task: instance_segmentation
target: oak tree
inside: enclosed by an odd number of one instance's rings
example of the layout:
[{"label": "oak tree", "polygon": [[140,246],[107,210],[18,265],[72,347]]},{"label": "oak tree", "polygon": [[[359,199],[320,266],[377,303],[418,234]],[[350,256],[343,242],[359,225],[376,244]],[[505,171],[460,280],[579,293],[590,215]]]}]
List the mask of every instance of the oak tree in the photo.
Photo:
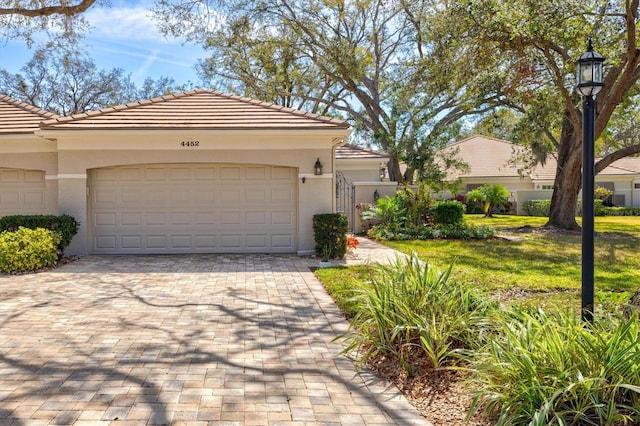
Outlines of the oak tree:
[{"label": "oak tree", "polygon": [[48,44],[35,49],[33,57],[21,68],[21,72],[13,74],[0,68],[0,92],[14,98],[48,111],[54,112],[60,115],[70,115],[163,95],[168,93],[182,91],[187,88],[176,85],[173,79],[165,77],[154,80],[149,78],[143,82],[142,88],[138,88],[129,75],[122,68],[99,69],[91,57],[84,51],[75,47],[61,48],[55,44]]},{"label": "oak tree", "polygon": [[91,6],[106,2],[101,0],[78,0],[74,2],[63,0],[16,0],[0,2],[0,38],[6,39],[23,38],[30,46],[33,42],[33,34],[37,32],[50,32],[55,39],[67,40],[72,39],[88,27],[82,16]]},{"label": "oak tree", "polygon": [[481,46],[486,55],[495,57],[495,67],[503,71],[501,85],[506,96],[504,105],[519,112],[523,123],[521,135],[525,135],[541,161],[548,155],[553,155],[558,159],[550,214],[548,225],[568,229],[579,229],[575,217],[575,208],[581,184],[582,149],[582,125],[581,100],[575,91],[575,66],[577,59],[586,49],[588,39],[592,39],[596,50],[607,58],[603,90],[597,95],[596,138],[604,134],[608,139],[608,150],[601,149],[602,156],[595,165],[596,174],[620,158],[640,153],[640,143],[623,119],[617,119],[617,127],[608,125],[613,117],[629,117],[637,96],[636,86],[640,73],[640,51],[637,46],[638,0],[602,2],[594,0],[585,1],[571,0],[469,0],[459,3],[448,17],[454,23],[451,34],[461,42]]},{"label": "oak tree", "polygon": [[[314,0],[303,2],[288,0],[239,1],[232,2],[164,0],[159,2],[155,11],[157,20],[165,33],[202,41],[212,52],[211,58],[202,64],[203,74],[219,84],[284,105],[349,118],[357,133],[392,155],[388,170],[392,180],[402,181],[430,175],[437,149],[450,141],[454,126],[461,118],[484,111],[496,102],[495,91],[479,90],[486,81],[485,69],[447,61],[455,56],[463,58],[473,50],[461,45],[452,50],[442,50],[433,30],[442,27],[430,22],[438,12],[442,2],[391,0],[334,1]],[[408,166],[404,175],[400,173],[399,161],[404,161]]]}]

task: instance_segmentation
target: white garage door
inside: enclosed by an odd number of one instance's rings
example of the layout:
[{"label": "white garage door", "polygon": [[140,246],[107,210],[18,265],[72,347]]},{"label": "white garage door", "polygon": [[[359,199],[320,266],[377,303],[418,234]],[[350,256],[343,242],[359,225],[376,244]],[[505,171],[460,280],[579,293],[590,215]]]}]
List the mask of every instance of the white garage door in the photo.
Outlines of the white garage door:
[{"label": "white garage door", "polygon": [[95,169],[90,172],[89,180],[92,253],[275,253],[296,251],[296,238],[297,174],[295,169],[262,165],[184,164],[173,165],[160,164],[154,165],[127,166]]},{"label": "white garage door", "polygon": [[46,210],[45,185],[44,172],[36,170],[13,169],[7,168],[0,168],[0,216],[20,214],[43,214]]}]

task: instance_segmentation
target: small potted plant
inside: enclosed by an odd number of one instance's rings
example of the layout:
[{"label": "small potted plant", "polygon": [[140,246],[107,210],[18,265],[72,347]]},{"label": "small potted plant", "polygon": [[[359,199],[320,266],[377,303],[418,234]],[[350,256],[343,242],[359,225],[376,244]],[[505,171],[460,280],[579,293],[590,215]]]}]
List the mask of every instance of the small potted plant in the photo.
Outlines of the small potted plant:
[{"label": "small potted plant", "polygon": [[332,265],[331,262],[331,250],[329,246],[326,246],[322,248],[321,260],[318,267],[323,268],[329,267]]}]

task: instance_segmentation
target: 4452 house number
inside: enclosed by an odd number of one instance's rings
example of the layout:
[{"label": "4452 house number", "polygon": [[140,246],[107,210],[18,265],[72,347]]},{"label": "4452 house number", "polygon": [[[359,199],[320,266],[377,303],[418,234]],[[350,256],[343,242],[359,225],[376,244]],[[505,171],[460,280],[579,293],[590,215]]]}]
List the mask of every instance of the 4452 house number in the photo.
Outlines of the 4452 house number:
[{"label": "4452 house number", "polygon": [[199,147],[200,145],[200,141],[194,140],[187,140],[180,142],[180,146],[185,147]]}]

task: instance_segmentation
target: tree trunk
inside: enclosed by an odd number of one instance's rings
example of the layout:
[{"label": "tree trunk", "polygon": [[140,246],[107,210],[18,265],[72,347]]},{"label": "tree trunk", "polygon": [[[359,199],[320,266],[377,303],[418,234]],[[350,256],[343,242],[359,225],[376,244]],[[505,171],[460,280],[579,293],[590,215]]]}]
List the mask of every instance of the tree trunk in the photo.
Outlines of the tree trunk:
[{"label": "tree trunk", "polygon": [[394,181],[400,183],[404,182],[404,178],[401,172],[400,168],[400,164],[397,158],[392,155],[387,163],[387,167],[389,176],[389,180],[393,182]]},{"label": "tree trunk", "polygon": [[556,174],[554,184],[554,189],[551,202],[549,220],[545,226],[569,230],[581,230],[575,219],[578,194],[581,187],[582,177],[582,149],[581,132],[576,132],[574,127],[567,115],[564,120],[558,153]]}]

